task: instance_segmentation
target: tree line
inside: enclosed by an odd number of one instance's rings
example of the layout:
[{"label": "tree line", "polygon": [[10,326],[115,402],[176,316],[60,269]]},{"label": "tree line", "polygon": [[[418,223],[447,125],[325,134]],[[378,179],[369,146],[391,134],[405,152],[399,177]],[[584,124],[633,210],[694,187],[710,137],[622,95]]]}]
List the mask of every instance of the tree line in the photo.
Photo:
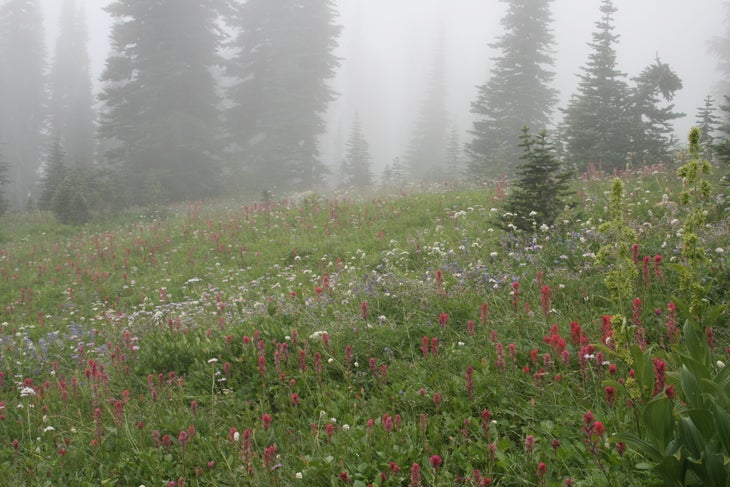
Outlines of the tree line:
[{"label": "tree line", "polygon": [[[63,0],[59,31],[50,65],[46,68],[43,26],[38,0],[6,0],[0,3],[0,187],[4,198],[0,209],[33,207],[50,210],[69,222],[84,221],[91,212],[212,197],[237,191],[298,191],[321,187],[329,171],[340,172],[340,184],[369,188],[376,183],[365,128],[357,117],[351,128],[342,162],[328,164],[321,160],[318,143],[327,126],[323,115],[337,95],[329,85],[341,62],[334,54],[340,32],[335,2],[328,0],[115,0],[105,8],[112,18],[111,45],[96,97],[92,92],[84,14],[76,0]],[[671,122],[684,115],[675,111],[671,100],[682,87],[681,78],[658,56],[632,78],[620,71],[616,52],[615,9],[612,0],[601,0],[588,58],[581,69],[578,86],[565,107],[557,108],[557,91],[552,87],[555,43],[552,31],[551,0],[502,0],[507,7],[501,22],[503,32],[490,46],[496,50],[489,77],[478,89],[471,107],[475,119],[464,144],[450,123],[445,105],[447,64],[440,41],[426,84],[427,91],[404,156],[387,165],[380,179],[385,184],[400,184],[408,179],[435,181],[460,175],[475,179],[518,174],[526,145],[554,155],[567,170],[582,171],[593,165],[607,171],[668,160],[676,146]],[[709,95],[696,115],[709,159],[727,160],[730,131],[730,98],[720,105]],[[730,21],[726,38],[711,40],[725,78],[730,79]],[[534,141],[524,127],[540,135]]]}]

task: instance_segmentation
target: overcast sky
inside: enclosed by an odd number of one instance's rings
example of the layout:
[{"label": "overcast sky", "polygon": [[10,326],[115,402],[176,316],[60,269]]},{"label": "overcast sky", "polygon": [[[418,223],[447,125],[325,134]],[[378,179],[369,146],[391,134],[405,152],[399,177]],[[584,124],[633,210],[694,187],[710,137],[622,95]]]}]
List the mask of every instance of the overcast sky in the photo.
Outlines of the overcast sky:
[{"label": "overcast sky", "polygon": [[[476,95],[476,85],[486,82],[494,53],[487,46],[501,33],[499,23],[505,8],[504,3],[496,0],[338,0],[339,22],[343,27],[338,54],[343,61],[334,85],[340,95],[328,114],[330,129],[322,144],[323,157],[327,163],[338,159],[355,112],[359,113],[376,165],[380,167],[405,153],[416,116],[424,96],[423,81],[433,60],[441,31],[445,43],[450,116],[460,132],[466,133],[471,124],[469,105]],[[674,125],[682,139],[693,122],[696,111],[717,80],[716,62],[707,50],[706,40],[724,33],[725,0],[614,0],[616,33],[621,35],[617,49],[620,68],[631,77],[655,60],[657,54],[683,79],[684,87],[675,100],[678,109],[689,115]],[[556,44],[555,86],[561,91],[561,107],[575,90],[580,67],[585,64],[595,23],[599,18],[600,0],[554,0],[552,6]],[[95,78],[100,74],[107,51],[110,20],[101,8],[111,0],[82,0],[86,5],[91,37],[89,49]],[[46,12],[45,20],[50,42],[55,39],[61,0],[41,0]]]}]

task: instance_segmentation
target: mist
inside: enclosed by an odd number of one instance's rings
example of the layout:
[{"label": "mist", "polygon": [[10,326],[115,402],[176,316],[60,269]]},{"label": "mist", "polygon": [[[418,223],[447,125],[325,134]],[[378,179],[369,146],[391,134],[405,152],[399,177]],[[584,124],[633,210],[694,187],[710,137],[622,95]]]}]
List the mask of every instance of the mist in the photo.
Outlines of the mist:
[{"label": "mist", "polygon": [[[360,117],[363,132],[369,143],[375,172],[405,153],[420,106],[425,102],[425,85],[438,45],[442,41],[445,57],[448,120],[464,143],[473,122],[469,107],[476,94],[476,87],[488,79],[495,52],[489,46],[501,33],[500,20],[505,10],[505,3],[493,0],[337,0],[337,21],[342,29],[335,55],[342,61],[331,84],[338,95],[326,114],[327,130],[320,140],[321,159],[328,166],[336,168],[342,159],[347,134],[356,115]],[[710,94],[721,76],[716,70],[717,62],[707,50],[707,40],[724,33],[725,9],[721,0],[695,0],[689,8],[687,2],[678,0],[615,0],[615,32],[620,35],[616,49],[620,68],[629,79],[658,57],[678,74],[685,85],[674,100],[677,110],[687,115],[674,123],[677,138],[683,141],[705,96]],[[581,67],[586,63],[592,33],[599,16],[599,1],[555,0],[552,4],[555,45],[554,86],[560,93],[559,107],[563,107],[576,88]],[[90,36],[89,51],[95,90],[108,53],[110,18],[102,9],[110,0],[84,0]],[[49,53],[56,38],[61,3],[57,0],[42,0]]]}]

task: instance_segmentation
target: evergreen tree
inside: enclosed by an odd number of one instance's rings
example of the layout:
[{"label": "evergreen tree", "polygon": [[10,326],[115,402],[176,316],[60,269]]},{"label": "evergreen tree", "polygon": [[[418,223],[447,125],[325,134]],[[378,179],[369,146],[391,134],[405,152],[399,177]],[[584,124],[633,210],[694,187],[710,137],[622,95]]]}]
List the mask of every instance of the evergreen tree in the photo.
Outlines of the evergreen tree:
[{"label": "evergreen tree", "polygon": [[92,93],[87,42],[87,36],[83,6],[77,6],[76,0],[64,0],[61,10],[60,33],[56,43],[55,52],[50,79],[51,94],[50,109],[52,131],[61,136],[68,158],[72,163],[81,167],[89,167],[93,161],[94,147],[94,101]]},{"label": "evergreen tree", "polygon": [[99,98],[106,104],[99,128],[100,136],[108,147],[105,159],[120,173],[121,183],[128,191],[128,203],[144,204],[210,197],[216,194],[220,180],[219,142],[216,138],[220,126],[217,87],[211,70],[219,60],[218,52],[220,37],[218,18],[226,0],[116,0],[105,9],[115,20],[111,33],[112,53],[107,60],[102,77],[104,88]]},{"label": "evergreen tree", "polygon": [[65,160],[66,158],[59,136],[56,136],[51,147],[40,182],[41,190],[38,201],[38,207],[42,210],[51,210],[51,205],[54,195],[58,188],[64,180],[68,172]]},{"label": "evergreen tree", "polygon": [[597,30],[593,34],[588,62],[582,69],[577,94],[573,94],[564,112],[565,122],[564,140],[570,161],[578,168],[582,169],[592,162],[596,163],[601,162],[604,169],[613,169],[623,167],[627,154],[627,144],[630,134],[626,111],[629,89],[625,79],[625,74],[618,70],[615,47],[619,37],[614,32],[614,15],[616,11],[611,0],[602,0],[600,9],[602,18],[596,23]]},{"label": "evergreen tree", "polygon": [[670,148],[673,141],[673,128],[671,122],[685,114],[672,111],[674,107],[671,103],[662,107],[662,101],[669,103],[676,92],[682,88],[682,83],[678,76],[672,71],[668,65],[663,63],[657,58],[655,63],[642,70],[640,74],[633,79],[635,85],[631,87],[627,110],[631,122],[628,152],[645,164],[666,161],[671,158]]},{"label": "evergreen tree", "polygon": [[45,60],[43,22],[38,0],[8,0],[0,3],[0,139],[8,165],[8,177],[10,181],[8,192],[10,206],[16,209],[23,209],[32,201],[36,187],[37,172],[41,163],[42,135],[45,121],[46,89],[44,74]]},{"label": "evergreen tree", "polygon": [[448,116],[446,106],[445,62],[444,58],[443,37],[441,37],[432,67],[428,82],[426,96],[415,125],[410,144],[405,157],[405,164],[408,169],[411,178],[434,182],[443,179],[445,172],[446,147],[448,134]]},{"label": "evergreen tree", "polygon": [[343,166],[343,184],[350,186],[354,186],[358,188],[369,188],[372,184],[372,175],[371,170],[372,160],[369,151],[369,145],[362,132],[361,124],[358,116],[356,116],[352,126],[351,132],[346,144],[346,154]]},{"label": "evergreen tree", "polygon": [[730,95],[730,2],[724,2],[725,12],[725,30],[724,35],[713,37],[708,43],[709,49],[716,57],[718,61],[717,68],[721,75],[721,79],[717,84],[717,91],[719,95],[724,96]]},{"label": "evergreen tree", "polygon": [[446,155],[445,157],[447,173],[452,180],[460,178],[464,173],[462,149],[462,145],[460,141],[459,134],[457,129],[454,125],[450,132],[446,149]]},{"label": "evergreen tree", "polygon": [[80,225],[88,222],[90,215],[91,202],[92,200],[88,176],[82,172],[81,168],[73,167],[66,175],[63,180],[54,193],[51,202],[51,209],[58,221],[65,224]]},{"label": "evergreen tree", "polygon": [[395,157],[392,162],[390,169],[392,183],[398,186],[402,186],[405,182],[406,178],[405,173],[405,169],[402,164],[399,157]]},{"label": "evergreen tree", "polygon": [[[725,104],[721,106],[724,114],[722,124],[717,128],[721,135],[717,138],[717,142],[713,147],[714,152],[718,160],[730,168],[730,96],[725,96]],[[727,175],[723,178],[723,182],[726,184],[730,183]]]},{"label": "evergreen tree", "polygon": [[501,22],[505,32],[491,47],[499,50],[501,54],[494,59],[495,65],[489,81],[478,87],[478,95],[470,110],[477,116],[471,131],[473,139],[465,146],[469,157],[469,172],[474,176],[496,175],[504,172],[511,173],[517,164],[521,152],[515,141],[523,126],[547,128],[550,123],[552,111],[557,99],[557,90],[549,86],[554,78],[552,51],[554,40],[550,26],[552,19],[550,8],[551,0],[502,0],[508,4],[507,12]]},{"label": "evergreen tree", "polygon": [[0,216],[6,213],[8,209],[8,202],[6,197],[8,184],[9,183],[8,174],[8,166],[3,157],[2,156],[2,152],[0,152]]},{"label": "evergreen tree", "polygon": [[318,138],[325,129],[324,112],[335,95],[327,83],[340,63],[333,53],[341,27],[334,25],[335,9],[331,0],[249,0],[239,4],[233,17],[234,27],[240,31],[232,46],[237,51],[229,63],[227,73],[234,81],[227,93],[231,105],[226,115],[230,140],[231,159],[236,163],[244,178],[244,185],[253,188],[268,187],[280,189],[309,189],[320,182],[326,169],[319,159]]},{"label": "evergreen tree", "polygon": [[698,111],[695,119],[696,125],[700,130],[700,147],[703,159],[710,161],[714,160],[714,152],[713,147],[715,144],[715,135],[720,124],[720,119],[716,114],[715,100],[711,95],[707,95],[704,100],[704,106],[698,107]]},{"label": "evergreen tree", "polygon": [[555,157],[554,148],[548,138],[547,133],[543,130],[536,135],[531,135],[527,126],[522,129],[519,146],[524,152],[520,159],[525,160],[517,169],[516,179],[510,192],[503,205],[504,212],[510,216],[499,224],[505,228],[513,226],[522,231],[535,231],[544,225],[551,226],[565,205],[564,198],[570,194],[569,183],[572,175],[562,170],[560,161]]}]

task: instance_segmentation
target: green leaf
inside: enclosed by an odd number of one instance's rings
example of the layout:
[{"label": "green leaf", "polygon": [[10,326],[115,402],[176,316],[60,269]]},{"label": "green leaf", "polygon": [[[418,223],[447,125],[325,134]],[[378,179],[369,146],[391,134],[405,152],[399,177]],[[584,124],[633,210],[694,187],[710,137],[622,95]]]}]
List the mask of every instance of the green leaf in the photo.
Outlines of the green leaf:
[{"label": "green leaf", "polygon": [[665,452],[669,443],[673,438],[675,421],[673,415],[673,401],[665,396],[658,396],[658,398],[648,403],[643,412],[641,417],[644,425],[647,431],[647,435],[652,441],[655,447],[661,452]]},{"label": "green leaf", "polygon": [[714,436],[715,428],[712,414],[706,409],[688,409],[686,412],[700,432],[703,437],[708,439]]},{"label": "green leaf", "polygon": [[719,454],[706,452],[705,461],[706,484],[711,487],[723,487],[727,485],[728,476],[728,472],[723,462],[723,456]]},{"label": "green leaf", "polygon": [[705,441],[698,429],[689,417],[682,417],[679,421],[679,434],[680,440],[689,453],[691,459],[700,460],[705,447]]},{"label": "green leaf", "polygon": [[632,434],[626,433],[617,433],[611,436],[610,440],[615,443],[622,442],[635,451],[646,458],[656,463],[660,462],[663,457],[661,453],[650,443]]},{"label": "green leaf", "polygon": [[725,408],[724,408],[717,402],[713,401],[712,406],[712,412],[714,417],[716,430],[726,455],[730,455],[730,416]]},{"label": "green leaf", "polygon": [[699,409],[704,408],[704,403],[700,386],[696,377],[684,363],[680,370],[680,382],[686,401],[690,408]]}]

